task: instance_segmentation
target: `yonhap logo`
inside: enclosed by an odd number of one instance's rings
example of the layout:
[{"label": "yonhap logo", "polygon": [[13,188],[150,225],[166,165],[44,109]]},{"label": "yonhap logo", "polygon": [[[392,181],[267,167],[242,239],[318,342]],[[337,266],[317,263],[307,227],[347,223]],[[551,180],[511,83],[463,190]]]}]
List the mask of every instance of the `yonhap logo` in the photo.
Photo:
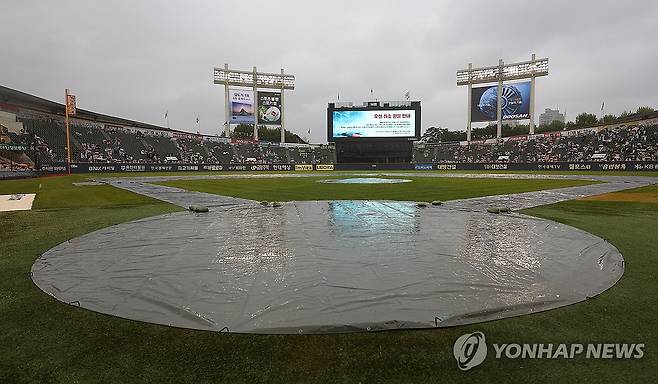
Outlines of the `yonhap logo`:
[{"label": "yonhap logo", "polygon": [[[590,359],[643,359],[645,343],[613,343],[597,344],[593,343],[585,344],[575,343],[571,344],[561,343],[557,344],[549,343],[526,343],[522,344],[516,343],[492,343],[494,354],[491,358],[500,359],[505,358],[510,360],[523,359],[575,359],[579,358]],[[466,371],[481,364],[487,356],[487,346],[484,334],[479,332],[464,334],[455,341],[453,348],[453,353],[460,370]]]},{"label": "yonhap logo", "polygon": [[466,371],[482,363],[485,359],[487,355],[487,348],[484,334],[481,331],[468,334],[464,334],[455,341],[453,348],[453,352],[454,356],[457,361],[459,369]]}]

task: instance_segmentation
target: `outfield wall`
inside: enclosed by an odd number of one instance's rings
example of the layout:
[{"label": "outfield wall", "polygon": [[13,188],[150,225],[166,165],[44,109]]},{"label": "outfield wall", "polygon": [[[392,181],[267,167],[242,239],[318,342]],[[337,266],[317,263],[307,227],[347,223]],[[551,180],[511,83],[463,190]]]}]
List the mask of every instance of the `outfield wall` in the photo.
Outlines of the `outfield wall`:
[{"label": "outfield wall", "polygon": [[[368,170],[434,170],[457,171],[467,170],[474,171],[658,171],[658,162],[584,162],[580,163],[558,162],[545,162],[541,163],[459,163],[377,164],[287,164],[165,164],[129,164],[107,163],[102,164],[82,163],[72,163],[72,173],[98,173],[131,172],[139,173],[148,172],[184,172],[207,171],[229,171],[242,172],[277,171],[281,172],[296,171]],[[59,174],[67,172],[67,167],[65,163],[43,165],[42,172],[49,174]]]},{"label": "outfield wall", "polygon": [[552,162],[530,163],[450,163],[428,164],[413,164],[411,169],[422,170],[428,169],[437,170],[471,170],[494,171],[502,170],[521,171],[658,171],[658,161],[652,162]]}]

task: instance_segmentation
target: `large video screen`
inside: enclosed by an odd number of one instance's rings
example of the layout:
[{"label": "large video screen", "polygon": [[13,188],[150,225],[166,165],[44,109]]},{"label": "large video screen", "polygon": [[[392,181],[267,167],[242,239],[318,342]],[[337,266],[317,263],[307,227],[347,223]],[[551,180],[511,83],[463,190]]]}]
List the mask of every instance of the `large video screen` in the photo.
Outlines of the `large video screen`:
[{"label": "large video screen", "polygon": [[[521,83],[505,84],[502,88],[502,120],[516,120],[529,119],[530,93],[530,82],[523,82]],[[473,88],[471,98],[471,122],[484,122],[497,120],[497,85],[492,86]]]},{"label": "large video screen", "polygon": [[395,108],[341,108],[333,109],[330,104],[328,115],[329,141],[344,140],[383,139],[393,139],[412,140],[419,136],[420,112],[419,105],[415,107],[410,106]]}]

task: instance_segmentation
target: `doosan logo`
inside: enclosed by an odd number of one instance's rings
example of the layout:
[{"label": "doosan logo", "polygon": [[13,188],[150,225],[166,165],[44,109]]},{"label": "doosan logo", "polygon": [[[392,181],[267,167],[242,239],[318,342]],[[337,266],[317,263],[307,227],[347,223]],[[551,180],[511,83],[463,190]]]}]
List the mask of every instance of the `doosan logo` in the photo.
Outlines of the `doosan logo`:
[{"label": "doosan logo", "polygon": [[[611,343],[599,344],[567,344],[563,343],[557,344],[546,343],[524,344],[513,343],[505,344],[497,344],[492,344],[496,359],[506,358],[511,359],[573,359],[577,358],[594,359],[640,359],[644,357],[645,344],[641,343],[627,344],[615,344]],[[484,335],[481,331],[462,335],[454,342],[453,353],[460,370],[466,371],[481,364],[487,356],[487,347]]]},{"label": "doosan logo", "polygon": [[466,371],[482,363],[486,357],[487,353],[487,350],[484,333],[480,332],[473,332],[475,333],[465,334],[457,339],[453,347],[453,352],[454,356],[457,361],[459,369]]}]

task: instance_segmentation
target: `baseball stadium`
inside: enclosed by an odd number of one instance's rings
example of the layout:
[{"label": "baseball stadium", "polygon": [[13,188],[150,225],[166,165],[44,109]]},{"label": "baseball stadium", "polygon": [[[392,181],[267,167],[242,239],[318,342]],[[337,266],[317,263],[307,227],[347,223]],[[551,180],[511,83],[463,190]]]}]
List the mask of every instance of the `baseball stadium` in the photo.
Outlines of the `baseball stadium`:
[{"label": "baseball stadium", "polygon": [[462,130],[433,126],[426,114],[438,106],[407,92],[384,99],[371,95],[350,101],[331,96],[315,113],[324,123],[320,141],[295,124],[297,99],[291,96],[309,81],[282,69],[208,64],[206,79],[224,102],[214,105],[223,115],[212,133],[169,124],[169,109],[161,123],[150,123],[111,108],[98,110],[94,92],[78,92],[62,83],[60,100],[11,86],[0,86],[0,377],[0,383],[32,383],[405,382],[654,382],[657,371],[656,262],[658,243],[658,111],[640,104],[619,115],[582,113],[570,122],[556,111],[536,112],[535,105],[543,84],[563,75],[549,68],[549,58],[529,54],[517,61],[470,63],[451,72],[452,86],[465,95]]}]

